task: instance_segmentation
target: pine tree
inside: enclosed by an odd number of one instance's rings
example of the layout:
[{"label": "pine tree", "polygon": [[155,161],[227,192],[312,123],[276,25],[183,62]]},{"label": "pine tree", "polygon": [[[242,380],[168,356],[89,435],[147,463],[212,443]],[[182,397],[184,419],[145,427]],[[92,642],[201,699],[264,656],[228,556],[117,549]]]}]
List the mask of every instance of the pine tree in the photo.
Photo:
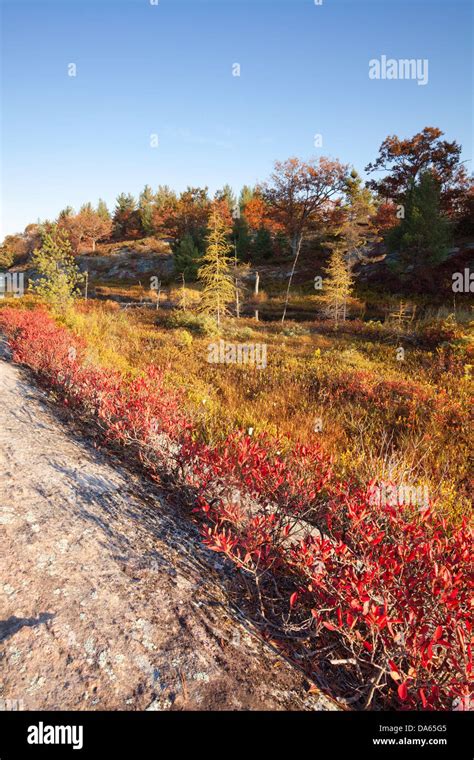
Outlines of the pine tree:
[{"label": "pine tree", "polygon": [[232,188],[229,184],[225,184],[222,189],[216,191],[215,196],[215,200],[224,200],[228,203],[229,210],[233,213],[237,205],[237,200]]},{"label": "pine tree", "polygon": [[233,233],[236,247],[237,257],[239,260],[244,261],[249,259],[252,242],[252,239],[248,223],[244,216],[239,216],[241,217],[234,220]]},{"label": "pine tree", "polygon": [[357,260],[365,247],[368,243],[372,232],[370,225],[370,219],[375,213],[375,206],[371,191],[363,186],[361,176],[353,169],[346,183],[346,193],[347,203],[343,205],[344,218],[340,233],[348,253]]},{"label": "pine tree", "polygon": [[261,227],[256,232],[252,247],[252,258],[258,260],[271,258],[273,252],[272,239],[270,232],[265,227]]},{"label": "pine tree", "polygon": [[176,203],[177,199],[176,193],[167,185],[159,185],[156,192],[154,196],[155,205],[157,209],[161,210],[165,207],[171,206]]},{"label": "pine tree", "polygon": [[325,314],[334,320],[336,329],[340,319],[345,320],[347,309],[347,301],[351,294],[353,286],[353,276],[344,255],[344,247],[339,242],[333,245],[328,264],[324,271],[325,275],[323,283],[323,298],[325,305]]},{"label": "pine tree", "polygon": [[217,206],[212,205],[209,221],[209,230],[206,240],[207,245],[198,274],[198,278],[203,284],[203,289],[201,303],[201,310],[206,313],[215,315],[218,327],[228,305],[235,299],[235,290],[232,267],[233,263],[230,253],[232,248],[228,241],[228,228]]},{"label": "pine tree", "polygon": [[110,213],[106,204],[104,200],[100,198],[97,205],[97,209],[96,210],[98,215],[105,221],[109,221],[111,217]]},{"label": "pine tree", "polygon": [[58,221],[63,220],[69,218],[74,215],[74,209],[69,205],[60,211],[60,212],[58,216]]},{"label": "pine tree", "polygon": [[398,252],[398,261],[393,268],[404,277],[410,272],[420,272],[428,270],[444,261],[448,252],[450,236],[450,227],[449,222],[440,212],[440,188],[431,172],[423,172],[418,183],[413,182],[407,195],[405,209],[405,217],[398,226],[392,229],[387,237],[387,242],[390,252]]},{"label": "pine tree", "polygon": [[196,245],[192,236],[188,233],[179,243],[176,247],[174,254],[174,265],[176,273],[184,275],[187,280],[195,280],[197,276],[201,257],[201,253],[199,249]]},{"label": "pine tree", "polygon": [[242,212],[243,211],[248,202],[254,198],[255,194],[255,190],[248,185],[244,185],[241,190],[239,197],[239,204]]},{"label": "pine tree", "polygon": [[57,307],[64,308],[75,298],[80,294],[76,287],[83,280],[83,276],[79,271],[73,256],[70,242],[65,231],[60,229],[56,225],[49,231],[45,232],[40,249],[35,249],[32,259],[32,265],[36,270],[39,276],[38,280],[33,284],[33,289],[48,302]]},{"label": "pine tree", "polygon": [[116,202],[116,206],[113,217],[114,231],[115,238],[124,238],[133,231],[135,231],[135,222],[136,202],[133,196],[130,194],[121,193],[117,198]]},{"label": "pine tree", "polygon": [[146,185],[141,193],[140,192],[138,206],[140,219],[142,228],[145,235],[151,235],[153,232],[153,206],[155,199],[153,192],[150,186]]}]

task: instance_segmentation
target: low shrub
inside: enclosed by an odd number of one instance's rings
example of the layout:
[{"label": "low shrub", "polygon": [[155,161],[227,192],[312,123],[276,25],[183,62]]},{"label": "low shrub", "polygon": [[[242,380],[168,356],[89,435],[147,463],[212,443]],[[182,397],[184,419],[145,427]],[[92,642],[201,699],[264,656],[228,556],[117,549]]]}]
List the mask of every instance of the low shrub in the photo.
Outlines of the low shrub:
[{"label": "low shrub", "polygon": [[209,337],[213,337],[219,334],[218,328],[214,319],[205,315],[198,315],[184,311],[174,311],[167,320],[167,324],[171,327],[176,328],[184,328],[199,336]]},{"label": "low shrub", "polygon": [[[96,420],[107,442],[131,449],[154,479],[166,478],[188,495],[207,546],[231,559],[245,581],[246,596],[252,596],[261,626],[271,638],[285,641],[289,656],[298,649],[299,661],[313,674],[318,648],[338,653],[335,663],[344,664],[352,679],[353,703],[363,707],[394,707],[398,709],[467,709],[469,702],[469,680],[472,674],[471,629],[469,610],[471,535],[466,521],[451,530],[429,504],[418,510],[410,504],[394,506],[374,500],[372,489],[335,481],[331,461],[318,444],[302,445],[267,434],[233,433],[216,445],[203,444],[192,421],[184,413],[181,392],[168,388],[163,370],[151,366],[134,378],[86,364],[85,342],[72,335],[66,327],[56,324],[45,309],[25,310],[5,308],[0,310],[0,329],[6,333],[15,360],[29,367],[81,416]],[[359,373],[350,390],[350,394],[370,393],[376,402],[380,391],[370,386],[370,377]],[[412,393],[413,388],[385,386],[381,397]]]}]

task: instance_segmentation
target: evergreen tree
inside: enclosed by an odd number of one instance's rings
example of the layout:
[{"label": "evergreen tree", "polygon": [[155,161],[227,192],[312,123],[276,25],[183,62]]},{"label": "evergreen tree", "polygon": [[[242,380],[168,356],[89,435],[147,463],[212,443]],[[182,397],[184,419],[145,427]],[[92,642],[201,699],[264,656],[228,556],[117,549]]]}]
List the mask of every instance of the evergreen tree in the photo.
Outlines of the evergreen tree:
[{"label": "evergreen tree", "polygon": [[235,299],[235,290],[233,278],[233,262],[230,256],[232,248],[228,241],[228,227],[217,206],[212,204],[208,226],[209,230],[206,240],[207,245],[198,274],[198,278],[203,284],[203,289],[201,303],[201,310],[206,313],[215,315],[218,327],[228,305]]},{"label": "evergreen tree", "polygon": [[60,211],[60,212],[58,216],[58,221],[66,219],[74,215],[74,209],[69,205]]},{"label": "evergreen tree", "polygon": [[117,198],[115,211],[113,216],[114,234],[117,238],[126,238],[129,233],[135,232],[136,218],[135,220],[136,202],[133,196],[130,194],[121,193]]},{"label": "evergreen tree", "polygon": [[97,206],[97,214],[105,221],[109,221],[111,218],[111,216],[107,206],[104,200],[103,199],[99,199]]},{"label": "evergreen tree", "polygon": [[252,247],[252,253],[254,258],[258,260],[271,258],[273,252],[272,239],[270,232],[264,227],[257,230]]},{"label": "evergreen tree", "polygon": [[398,260],[393,267],[403,278],[409,273],[426,271],[443,262],[447,256],[450,238],[450,225],[448,219],[440,213],[440,187],[432,173],[429,171],[422,174],[418,183],[412,182],[411,186],[407,195],[405,207],[405,216],[399,225],[391,230],[387,237],[387,244],[390,251],[398,253]]},{"label": "evergreen tree", "polygon": [[244,185],[241,190],[239,198],[239,204],[242,212],[243,211],[248,202],[254,198],[255,194],[254,189],[247,185]]},{"label": "evergreen tree", "polygon": [[176,273],[181,274],[188,280],[195,280],[198,273],[198,269],[202,254],[196,245],[193,238],[190,234],[186,234],[176,247],[174,254],[174,265]]},{"label": "evergreen tree", "polygon": [[252,239],[248,223],[245,217],[241,216],[240,218],[234,220],[233,231],[233,235],[235,242],[237,257],[240,261],[245,261],[249,259],[252,241]]},{"label": "evergreen tree", "polygon": [[172,205],[176,202],[177,198],[176,193],[167,185],[159,185],[155,194],[154,197],[155,204],[158,209]]},{"label": "evergreen tree", "polygon": [[345,248],[346,259],[351,267],[364,260],[364,249],[375,235],[371,220],[376,211],[374,201],[370,190],[362,185],[362,180],[356,170],[352,170],[346,182],[345,192],[346,198],[345,202],[341,207],[341,223],[337,233],[341,244]]},{"label": "evergreen tree", "polygon": [[324,271],[325,275],[323,283],[323,298],[325,305],[325,314],[335,321],[335,325],[337,329],[340,319],[345,320],[347,309],[347,301],[351,294],[353,286],[353,277],[344,254],[344,246],[339,243],[333,244],[328,264]]},{"label": "evergreen tree", "polygon": [[153,232],[153,206],[155,199],[153,192],[150,186],[146,185],[141,193],[140,192],[138,207],[141,225],[145,235],[151,235]]},{"label": "evergreen tree", "polygon": [[65,231],[60,229],[55,225],[52,229],[44,233],[40,249],[35,249],[32,259],[32,265],[37,271],[39,278],[33,285],[33,289],[43,298],[56,307],[63,308],[79,295],[77,288],[78,284],[83,281],[83,276],[80,272],[72,255],[71,245]]},{"label": "evergreen tree", "polygon": [[215,200],[224,200],[226,201],[231,212],[233,212],[237,205],[237,200],[232,188],[229,184],[225,184],[222,189],[218,190],[215,194]]}]

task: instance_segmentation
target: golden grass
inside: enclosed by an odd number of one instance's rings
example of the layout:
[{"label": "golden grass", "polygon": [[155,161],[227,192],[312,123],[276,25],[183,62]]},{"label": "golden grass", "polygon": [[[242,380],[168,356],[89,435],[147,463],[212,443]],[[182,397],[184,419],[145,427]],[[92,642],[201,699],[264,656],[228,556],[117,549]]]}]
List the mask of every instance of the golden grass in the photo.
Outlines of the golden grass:
[{"label": "golden grass", "polygon": [[[173,328],[165,326],[155,310],[120,311],[115,304],[90,302],[71,309],[63,320],[73,331],[87,339],[93,361],[121,371],[135,373],[151,362],[167,368],[167,383],[184,389],[187,406],[202,436],[209,441],[219,440],[236,428],[262,430],[303,441],[317,439],[334,458],[335,470],[339,476],[365,482],[374,478],[428,485],[430,494],[438,499],[441,510],[457,518],[468,509],[469,397],[470,379],[459,371],[444,371],[438,351],[407,347],[405,361],[396,361],[397,344],[345,334],[318,334],[311,323],[266,324],[249,319],[228,319],[220,335],[225,341],[267,344],[268,366],[264,369],[246,366],[207,363],[208,345],[219,338],[199,334],[183,325]],[[373,383],[407,381],[422,394],[443,392],[465,411],[454,429],[442,427],[429,406],[410,423],[394,408],[381,409],[362,396],[354,400],[337,398],[331,389],[336,381],[350,382],[353,374],[364,372]],[[456,349],[465,352],[468,336],[464,335]],[[322,419],[323,429],[315,433],[315,422]]]}]

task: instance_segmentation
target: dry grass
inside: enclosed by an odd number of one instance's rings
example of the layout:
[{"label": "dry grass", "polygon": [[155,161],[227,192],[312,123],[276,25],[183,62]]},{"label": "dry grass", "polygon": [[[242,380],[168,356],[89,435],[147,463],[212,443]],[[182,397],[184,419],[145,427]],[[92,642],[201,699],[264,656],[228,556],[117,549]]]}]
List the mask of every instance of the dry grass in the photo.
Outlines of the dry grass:
[{"label": "dry grass", "polygon": [[[463,326],[458,325],[459,338],[452,345],[435,346],[429,350],[407,344],[404,361],[397,361],[397,342],[379,328],[371,338],[325,330],[324,335],[311,323],[266,324],[249,319],[228,319],[220,336],[196,328],[197,319],[188,310],[172,328],[168,317],[153,310],[119,311],[115,304],[79,304],[65,319],[69,327],[87,339],[94,362],[134,373],[151,363],[167,367],[167,383],[185,389],[189,413],[193,415],[201,435],[210,442],[221,439],[232,430],[254,428],[308,442],[316,437],[333,457],[337,475],[363,482],[373,479],[426,486],[443,511],[456,519],[469,509],[468,453],[471,442],[469,394],[471,384],[465,368],[469,363],[469,335]],[[268,366],[264,369],[233,364],[211,364],[207,362],[209,344],[220,338],[235,343],[267,344]],[[374,396],[365,395],[364,390],[350,391],[353,380],[361,375]],[[438,403],[440,399],[454,405],[457,417],[453,420]],[[392,382],[396,390],[386,399],[382,392]],[[403,393],[415,396],[406,402]],[[314,431],[320,421],[323,430]]]}]

